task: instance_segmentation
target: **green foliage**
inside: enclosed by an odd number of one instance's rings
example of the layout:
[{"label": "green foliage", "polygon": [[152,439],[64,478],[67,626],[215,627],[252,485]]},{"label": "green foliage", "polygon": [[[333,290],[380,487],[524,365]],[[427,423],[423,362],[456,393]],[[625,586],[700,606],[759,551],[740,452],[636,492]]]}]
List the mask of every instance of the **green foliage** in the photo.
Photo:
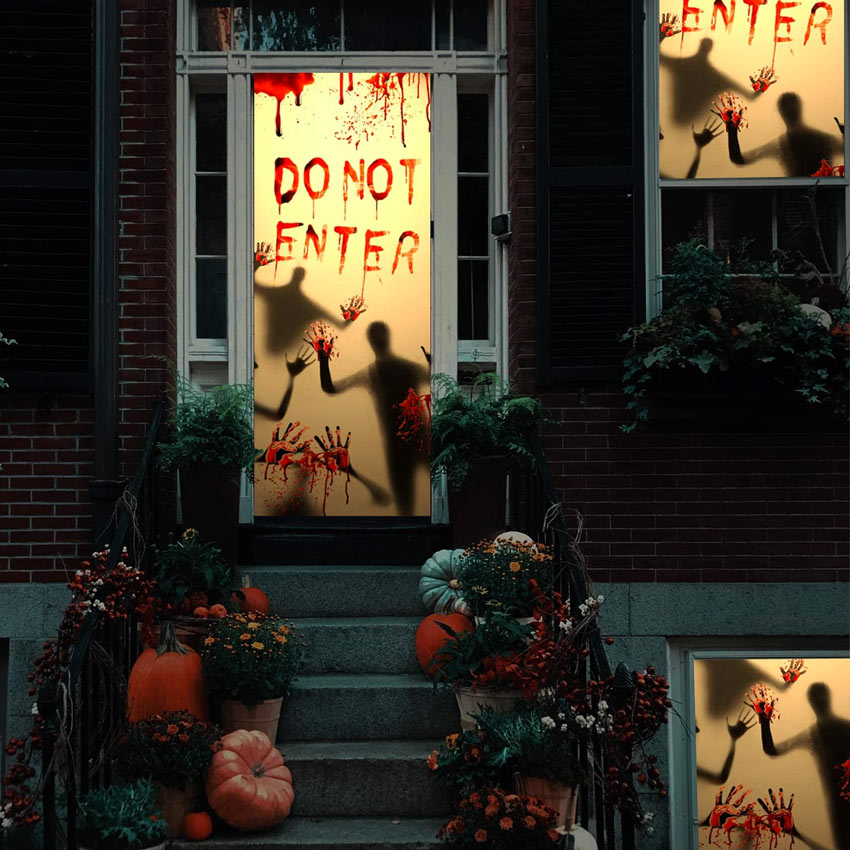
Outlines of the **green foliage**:
[{"label": "green foliage", "polygon": [[444,374],[432,376],[433,396],[433,413],[431,425],[432,473],[446,472],[450,486],[455,490],[460,487],[468,474],[471,460],[480,456],[505,455],[516,465],[527,466],[534,462],[530,439],[542,425],[549,421],[539,400],[532,397],[513,394],[506,383],[494,374],[480,374],[470,387],[461,387],[456,380]]},{"label": "green foliage", "polygon": [[144,720],[129,724],[127,732],[120,744],[116,762],[125,775],[137,779],[149,779],[170,787],[184,789],[187,783],[201,779],[212,760],[214,752],[220,748],[221,730],[214,724],[201,720],[187,711],[170,711]]},{"label": "green foliage", "polygon": [[516,617],[532,616],[537,600],[529,582],[534,579],[542,591],[547,594],[551,589],[553,582],[553,567],[552,556],[545,550],[545,546],[505,541],[487,541],[470,548],[460,557],[458,573],[462,598],[467,602],[474,615],[481,616],[488,610],[497,609]]},{"label": "green foliage", "polygon": [[234,585],[231,567],[223,560],[220,549],[211,543],[203,544],[196,530],[188,528],[179,541],[170,544],[162,550],[155,549],[154,563],[156,571],[157,596],[164,603],[169,603],[178,608],[182,605],[184,598],[193,592],[203,591],[207,596],[209,604],[221,603],[228,607],[232,604],[233,593],[242,592]]},{"label": "green foliage", "polygon": [[445,624],[438,623],[452,638],[441,649],[434,663],[437,668],[434,680],[435,686],[460,684],[465,685],[475,682],[478,676],[483,675],[494,658],[512,659],[527,648],[529,639],[535,634],[534,627],[530,624],[522,625],[513,617],[499,610],[489,609],[473,631],[458,633]]},{"label": "green foliage", "polygon": [[467,730],[460,733],[448,735],[438,750],[434,750],[428,760],[428,766],[435,780],[448,791],[451,797],[455,798],[474,787],[485,785],[499,785],[510,781],[510,771],[508,765],[508,754],[503,747],[493,747],[481,730]]},{"label": "green foliage", "polygon": [[577,745],[579,736],[568,728],[567,717],[571,712],[563,702],[560,713],[553,716],[543,715],[538,705],[526,701],[519,703],[511,712],[499,713],[484,705],[476,720],[490,749],[500,753],[499,760],[509,764],[512,770],[524,776],[540,777],[570,786],[580,785],[587,777],[587,772],[581,766],[577,756]]},{"label": "green foliage", "polygon": [[161,813],[156,792],[150,781],[139,780],[129,785],[116,785],[91,791],[80,802],[83,843],[90,847],[121,848],[128,850],[139,850],[157,845],[166,839],[167,823]]},{"label": "green foliage", "polygon": [[808,403],[826,405],[839,415],[846,416],[848,405],[848,307],[833,309],[829,328],[802,312],[799,299],[782,285],[773,266],[749,263],[744,255],[730,266],[694,239],[676,247],[673,256],[673,274],[664,282],[664,312],[649,322],[630,328],[622,338],[632,346],[624,362],[623,388],[635,421],[623,429],[628,432],[650,417],[651,402],[662,374],[689,374],[746,373],[764,376],[801,394]]},{"label": "green foliage", "polygon": [[305,644],[290,623],[252,612],[245,614],[235,614],[213,622],[202,651],[203,674],[211,698],[237,700],[251,707],[263,700],[287,697],[303,663]]},{"label": "green foliage", "polygon": [[204,392],[196,388],[188,380],[177,376],[178,401],[172,418],[173,436],[171,442],[159,444],[160,455],[159,462],[163,469],[183,469],[195,465],[215,465],[237,473],[241,470],[252,471],[255,453],[253,426],[253,388],[249,385],[223,385]]}]

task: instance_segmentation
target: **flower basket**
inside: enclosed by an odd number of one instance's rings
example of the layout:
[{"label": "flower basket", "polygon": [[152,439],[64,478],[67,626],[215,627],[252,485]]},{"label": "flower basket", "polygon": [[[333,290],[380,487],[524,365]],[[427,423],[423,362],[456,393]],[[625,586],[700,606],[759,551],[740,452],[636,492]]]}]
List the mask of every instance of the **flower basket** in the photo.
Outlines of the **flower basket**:
[{"label": "flower basket", "polygon": [[[210,620],[205,618],[186,616],[173,617],[176,636],[179,642],[201,654],[204,639],[208,630]],[[144,640],[144,623],[139,623],[137,626],[143,645],[149,647],[156,647],[159,642],[161,623],[155,623],[149,627],[149,640]]]},{"label": "flower basket", "polygon": [[200,787],[197,782],[191,782],[186,784],[184,789],[158,784],[158,795],[163,816],[168,824],[167,838],[171,839],[181,837],[183,821],[186,815],[196,810],[199,802]]},{"label": "flower basket", "polygon": [[455,693],[461,717],[461,727],[465,730],[471,730],[476,728],[476,722],[473,716],[478,714],[482,706],[488,706],[498,713],[505,713],[511,711],[522,699],[522,692],[518,690],[505,690],[482,687],[475,688],[458,684],[455,688]]},{"label": "flower basket", "polygon": [[541,777],[515,775],[515,787],[518,794],[525,794],[537,798],[550,808],[557,812],[557,819],[556,828],[570,831],[575,823],[579,787],[566,785]]},{"label": "flower basket", "polygon": [[227,733],[242,730],[264,732],[273,743],[276,739],[278,725],[282,707],[283,697],[273,699],[263,700],[253,706],[249,706],[239,701],[227,699],[222,700],[220,706],[223,731]]}]

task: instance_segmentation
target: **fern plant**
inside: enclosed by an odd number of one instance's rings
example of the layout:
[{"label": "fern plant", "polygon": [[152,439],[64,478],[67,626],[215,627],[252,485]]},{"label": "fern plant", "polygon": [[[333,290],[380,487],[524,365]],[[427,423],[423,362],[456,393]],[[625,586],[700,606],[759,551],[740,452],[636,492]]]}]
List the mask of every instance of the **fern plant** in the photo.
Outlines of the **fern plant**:
[{"label": "fern plant", "polygon": [[97,848],[120,848],[128,850],[142,850],[161,843],[166,839],[167,822],[161,813],[155,789],[150,781],[140,780],[128,785],[116,785],[91,791],[80,803],[82,818],[81,829],[86,845]]},{"label": "fern plant", "polygon": [[184,378],[177,376],[178,401],[172,418],[173,436],[170,442],[159,444],[160,455],[159,462],[163,469],[184,469],[196,465],[212,465],[227,469],[252,471],[255,454],[253,424],[253,388],[249,385],[222,385],[205,392],[197,388]]},{"label": "fern plant", "polygon": [[471,386],[463,387],[452,377],[442,374],[433,375],[433,413],[431,425],[432,474],[446,472],[450,488],[459,489],[468,475],[472,460],[484,456],[505,455],[516,466],[528,466],[533,462],[532,437],[548,419],[538,398],[512,393],[507,383],[493,373],[478,375]]}]

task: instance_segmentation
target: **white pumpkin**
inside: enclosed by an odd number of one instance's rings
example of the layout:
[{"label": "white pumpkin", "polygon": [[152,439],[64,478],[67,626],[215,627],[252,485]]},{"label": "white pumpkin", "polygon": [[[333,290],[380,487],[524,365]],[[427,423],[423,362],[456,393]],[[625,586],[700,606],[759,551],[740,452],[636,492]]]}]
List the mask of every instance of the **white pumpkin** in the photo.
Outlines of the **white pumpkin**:
[{"label": "white pumpkin", "polygon": [[436,552],[422,565],[419,589],[423,602],[427,609],[436,613],[458,613],[469,615],[471,611],[465,601],[461,598],[458,574],[461,557],[464,553],[465,549],[443,549]]}]

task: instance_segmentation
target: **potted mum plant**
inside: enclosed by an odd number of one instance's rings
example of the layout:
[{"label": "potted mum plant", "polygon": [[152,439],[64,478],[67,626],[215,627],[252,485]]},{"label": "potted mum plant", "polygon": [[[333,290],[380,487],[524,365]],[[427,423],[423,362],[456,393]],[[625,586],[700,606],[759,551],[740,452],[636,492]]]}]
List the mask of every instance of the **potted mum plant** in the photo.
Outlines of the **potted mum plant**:
[{"label": "potted mum plant", "polygon": [[494,747],[481,728],[447,735],[442,745],[427,757],[427,766],[436,782],[446,789],[452,802],[456,803],[469,791],[481,785],[502,785],[510,779],[508,756],[504,748]]},{"label": "potted mum plant", "polygon": [[440,625],[452,638],[441,648],[439,662],[434,677],[435,687],[442,685],[451,687],[455,692],[461,716],[462,729],[476,728],[475,716],[483,705],[489,705],[498,711],[508,711],[523,697],[522,691],[517,685],[522,656],[535,630],[530,624],[523,624],[502,611],[488,610],[473,631],[456,633],[448,625]]},{"label": "potted mum plant", "polygon": [[498,787],[484,787],[479,790],[470,791],[460,802],[453,816],[446,825],[439,830],[438,836],[451,846],[479,848],[483,846],[490,850],[550,850],[563,846],[564,836],[555,829],[556,813],[534,797],[509,793]]},{"label": "potted mum plant", "polygon": [[187,711],[169,711],[128,725],[126,734],[119,745],[117,761],[122,771],[131,778],[149,780],[155,783],[163,813],[168,825],[167,838],[174,838],[181,834],[185,815],[196,810],[200,791],[200,783],[216,752],[221,748],[221,729],[214,724],[200,719]]},{"label": "potted mum plant", "polygon": [[159,444],[161,469],[180,471],[181,499],[184,526],[198,529],[203,539],[214,542],[219,546],[226,561],[232,565],[236,559],[241,472],[252,472],[255,452],[253,426],[253,391],[251,385],[223,385],[204,392],[196,388],[188,380],[177,377],[178,398],[171,422],[173,434],[170,442]]},{"label": "potted mum plant", "polygon": [[431,424],[432,475],[446,474],[449,487],[448,499],[454,546],[465,546],[482,539],[491,539],[505,529],[505,502],[508,465],[527,467],[534,462],[531,437],[547,420],[539,399],[512,393],[507,384],[494,374],[480,374],[471,386],[463,387],[446,374],[432,376],[433,396],[433,412]]},{"label": "potted mum plant", "polygon": [[283,699],[288,696],[304,659],[304,643],[290,623],[267,617],[257,612],[234,614],[212,623],[202,651],[202,668],[209,695],[220,704],[223,727],[227,733],[240,729],[264,732],[271,741],[275,740]]},{"label": "potted mum plant", "polygon": [[154,786],[148,780],[139,780],[128,785],[116,785],[91,791],[80,800],[81,819],[79,837],[80,847],[89,850],[164,850],[168,824],[162,815]]}]

